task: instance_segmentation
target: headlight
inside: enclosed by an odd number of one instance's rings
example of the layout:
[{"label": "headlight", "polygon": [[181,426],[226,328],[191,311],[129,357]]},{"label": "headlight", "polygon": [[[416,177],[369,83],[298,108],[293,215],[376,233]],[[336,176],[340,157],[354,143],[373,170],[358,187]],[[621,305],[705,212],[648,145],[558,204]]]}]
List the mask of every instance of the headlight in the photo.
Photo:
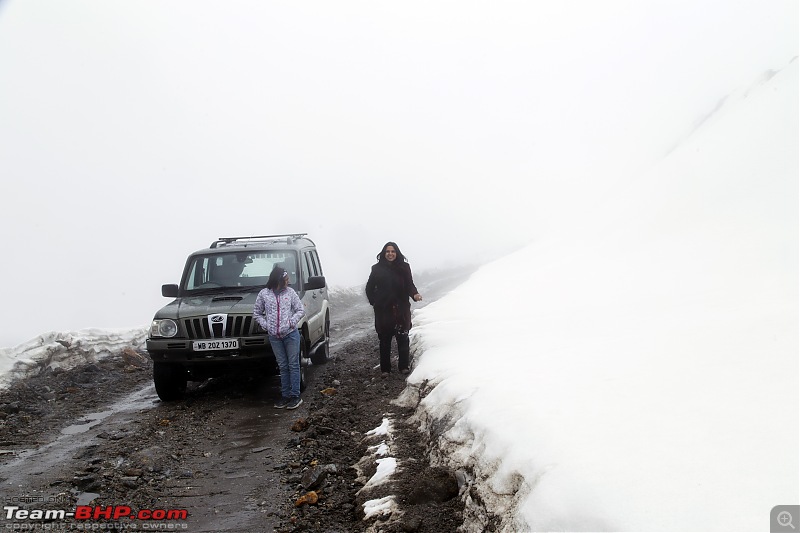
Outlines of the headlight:
[{"label": "headlight", "polygon": [[152,321],[150,332],[150,337],[174,337],[178,332],[178,328],[176,322],[170,319],[158,319]]}]

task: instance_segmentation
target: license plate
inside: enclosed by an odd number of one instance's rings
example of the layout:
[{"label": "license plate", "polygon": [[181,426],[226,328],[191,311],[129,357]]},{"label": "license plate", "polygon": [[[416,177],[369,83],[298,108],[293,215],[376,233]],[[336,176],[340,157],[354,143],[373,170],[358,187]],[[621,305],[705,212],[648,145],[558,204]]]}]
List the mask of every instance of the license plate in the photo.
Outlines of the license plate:
[{"label": "license plate", "polygon": [[225,340],[215,340],[193,341],[193,350],[196,351],[231,350],[239,348],[239,344],[238,339],[229,339]]}]

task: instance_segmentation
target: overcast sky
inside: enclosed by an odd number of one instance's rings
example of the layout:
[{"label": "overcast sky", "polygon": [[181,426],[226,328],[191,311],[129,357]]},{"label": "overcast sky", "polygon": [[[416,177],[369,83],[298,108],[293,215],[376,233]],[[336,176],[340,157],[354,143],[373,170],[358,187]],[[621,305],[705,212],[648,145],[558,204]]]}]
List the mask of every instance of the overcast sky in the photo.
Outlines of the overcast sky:
[{"label": "overcast sky", "polygon": [[3,189],[0,309],[0,346],[10,346],[49,330],[146,325],[161,304],[160,284],[177,282],[186,256],[220,236],[306,232],[317,242],[331,286],[361,285],[384,242],[395,240],[417,270],[494,258],[550,232],[593,227],[606,197],[624,194],[626,184],[680,141],[724,96],[753,82],[765,70],[783,68],[798,52],[798,1],[493,1],[357,2],[0,0],[0,171]]}]

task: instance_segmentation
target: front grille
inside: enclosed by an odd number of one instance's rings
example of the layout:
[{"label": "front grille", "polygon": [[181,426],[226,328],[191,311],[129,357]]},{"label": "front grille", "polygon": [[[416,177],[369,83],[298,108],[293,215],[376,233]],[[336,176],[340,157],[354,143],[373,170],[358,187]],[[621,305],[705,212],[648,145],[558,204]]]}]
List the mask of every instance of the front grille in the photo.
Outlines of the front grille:
[{"label": "front grille", "polygon": [[223,322],[216,323],[211,326],[207,316],[201,317],[185,319],[184,323],[188,339],[230,338],[242,337],[251,335],[254,323],[252,315],[228,315],[224,327],[224,334],[223,331]]}]

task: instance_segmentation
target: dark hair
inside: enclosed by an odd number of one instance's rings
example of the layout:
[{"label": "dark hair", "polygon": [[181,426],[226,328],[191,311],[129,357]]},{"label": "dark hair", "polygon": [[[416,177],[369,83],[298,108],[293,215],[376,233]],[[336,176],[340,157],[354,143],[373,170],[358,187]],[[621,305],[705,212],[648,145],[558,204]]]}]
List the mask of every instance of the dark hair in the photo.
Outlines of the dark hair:
[{"label": "dark hair", "polygon": [[266,286],[266,288],[275,291],[277,291],[283,288],[283,279],[288,276],[287,271],[283,268],[277,265],[275,265],[272,270],[268,279]]},{"label": "dark hair", "polygon": [[377,256],[377,261],[386,263],[388,262],[385,257],[386,247],[391,246],[395,249],[396,255],[395,262],[407,262],[406,256],[404,256],[395,242],[390,241],[386,243],[383,247],[381,251]]}]

